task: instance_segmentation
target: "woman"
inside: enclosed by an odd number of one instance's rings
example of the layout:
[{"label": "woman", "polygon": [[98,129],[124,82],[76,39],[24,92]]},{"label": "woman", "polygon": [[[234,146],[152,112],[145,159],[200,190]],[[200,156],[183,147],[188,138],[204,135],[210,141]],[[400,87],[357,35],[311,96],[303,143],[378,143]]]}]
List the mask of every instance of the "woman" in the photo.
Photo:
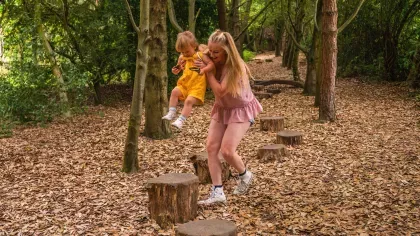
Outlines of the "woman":
[{"label": "woman", "polygon": [[[254,123],[254,119],[262,110],[262,106],[255,97],[250,88],[249,79],[249,70],[245,63],[241,58],[236,47],[232,36],[227,32],[217,30],[209,37],[208,44],[209,53],[212,60],[215,65],[215,69],[207,73],[207,81],[215,96],[215,102],[211,114],[211,119],[206,146],[208,154],[208,164],[213,185],[211,189],[210,198],[199,202],[199,204],[210,204],[226,202],[226,197],[223,191],[222,179],[221,175],[222,171],[220,160],[218,158],[219,150],[226,161],[239,172],[239,178],[238,185],[234,191],[234,194],[245,194],[253,180],[253,175],[250,171],[246,169],[241,157],[237,154],[236,150],[241,140],[250,126]],[[204,63],[197,61],[195,66],[204,67]]]}]

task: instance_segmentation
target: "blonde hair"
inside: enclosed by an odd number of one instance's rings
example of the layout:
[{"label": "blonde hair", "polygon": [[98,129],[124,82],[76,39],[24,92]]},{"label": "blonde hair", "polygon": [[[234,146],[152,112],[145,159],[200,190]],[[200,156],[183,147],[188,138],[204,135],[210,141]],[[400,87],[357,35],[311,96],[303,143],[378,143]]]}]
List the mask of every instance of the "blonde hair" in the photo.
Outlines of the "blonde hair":
[{"label": "blonde hair", "polygon": [[177,38],[176,44],[175,45],[175,49],[179,52],[186,49],[186,48],[191,46],[192,47],[196,50],[198,46],[198,42],[197,42],[196,38],[192,32],[188,31],[183,31],[185,32],[178,33]]},{"label": "blonde hair", "polygon": [[227,92],[229,93],[234,97],[240,96],[244,88],[249,88],[249,79],[250,73],[249,69],[245,63],[242,59],[237,49],[233,38],[230,33],[221,31],[222,30],[217,30],[211,34],[208,41],[214,43],[218,43],[227,54],[225,66],[226,66]]}]

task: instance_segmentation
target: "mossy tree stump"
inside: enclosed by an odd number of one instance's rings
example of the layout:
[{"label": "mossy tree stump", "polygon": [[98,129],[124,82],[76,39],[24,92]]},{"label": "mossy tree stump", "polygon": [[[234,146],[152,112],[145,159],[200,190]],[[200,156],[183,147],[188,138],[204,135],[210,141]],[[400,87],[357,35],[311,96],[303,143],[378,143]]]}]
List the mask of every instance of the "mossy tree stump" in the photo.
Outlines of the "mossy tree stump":
[{"label": "mossy tree stump", "polygon": [[279,144],[291,145],[293,146],[301,144],[303,140],[302,139],[303,134],[297,131],[285,130],[278,132],[277,134],[276,143]]},{"label": "mossy tree stump", "polygon": [[[192,162],[195,170],[195,174],[198,176],[199,182],[203,184],[210,183],[212,182],[209,170],[208,163],[208,153],[204,151],[200,153],[192,155],[190,158]],[[219,154],[219,160],[221,161],[222,169],[222,181],[224,182],[229,179],[230,175],[230,170],[229,165],[224,159],[220,152]]]},{"label": "mossy tree stump", "polygon": [[260,130],[263,131],[267,131],[276,132],[284,130],[284,117],[264,117],[260,118]]},{"label": "mossy tree stump", "polygon": [[236,225],[232,222],[224,220],[214,219],[210,219],[208,220],[203,220],[190,222],[181,225],[177,228],[176,233],[177,236],[237,236],[237,229]]},{"label": "mossy tree stump", "polygon": [[283,161],[283,157],[288,155],[288,152],[285,145],[281,144],[270,144],[258,149],[257,157],[260,159],[261,162],[266,162]]},{"label": "mossy tree stump", "polygon": [[194,219],[197,215],[198,187],[199,184],[198,177],[193,174],[183,173],[170,173],[148,180],[146,187],[148,192],[149,202],[148,207],[151,219],[154,219],[161,228],[166,229],[176,223],[184,223]]}]

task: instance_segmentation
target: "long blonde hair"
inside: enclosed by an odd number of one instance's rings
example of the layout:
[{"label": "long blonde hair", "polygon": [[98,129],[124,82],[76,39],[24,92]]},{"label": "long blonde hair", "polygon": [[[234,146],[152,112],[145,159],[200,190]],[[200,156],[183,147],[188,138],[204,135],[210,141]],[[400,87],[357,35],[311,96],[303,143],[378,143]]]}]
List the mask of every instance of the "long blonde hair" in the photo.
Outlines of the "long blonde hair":
[{"label": "long blonde hair", "polygon": [[222,30],[216,30],[209,38],[208,42],[218,43],[223,49],[227,55],[225,66],[226,66],[226,75],[225,79],[227,79],[227,91],[234,97],[240,96],[243,89],[249,88],[249,79],[250,73],[249,69],[245,63],[242,59],[237,49],[233,38],[230,33],[221,31]]}]

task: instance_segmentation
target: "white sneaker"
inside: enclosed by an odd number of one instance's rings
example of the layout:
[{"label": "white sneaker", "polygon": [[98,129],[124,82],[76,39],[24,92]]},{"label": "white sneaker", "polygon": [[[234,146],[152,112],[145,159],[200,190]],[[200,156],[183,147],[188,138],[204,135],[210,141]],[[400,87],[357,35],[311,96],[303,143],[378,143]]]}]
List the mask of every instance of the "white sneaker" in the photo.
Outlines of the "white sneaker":
[{"label": "white sneaker", "polygon": [[226,197],[223,191],[223,188],[216,188],[213,186],[212,186],[209,198],[205,200],[198,201],[198,204],[201,205],[208,205],[220,203],[226,203]]},{"label": "white sneaker", "polygon": [[179,118],[174,122],[171,124],[179,129],[183,129],[182,128],[184,121]]},{"label": "white sneaker", "polygon": [[166,115],[162,117],[162,119],[169,120],[169,121],[174,119],[176,116],[176,112],[172,111],[169,111]]},{"label": "white sneaker", "polygon": [[235,190],[234,189],[234,194],[246,194],[247,191],[252,183],[253,179],[253,175],[252,172],[248,171],[247,172],[244,176],[240,176],[238,182],[238,184]]}]

